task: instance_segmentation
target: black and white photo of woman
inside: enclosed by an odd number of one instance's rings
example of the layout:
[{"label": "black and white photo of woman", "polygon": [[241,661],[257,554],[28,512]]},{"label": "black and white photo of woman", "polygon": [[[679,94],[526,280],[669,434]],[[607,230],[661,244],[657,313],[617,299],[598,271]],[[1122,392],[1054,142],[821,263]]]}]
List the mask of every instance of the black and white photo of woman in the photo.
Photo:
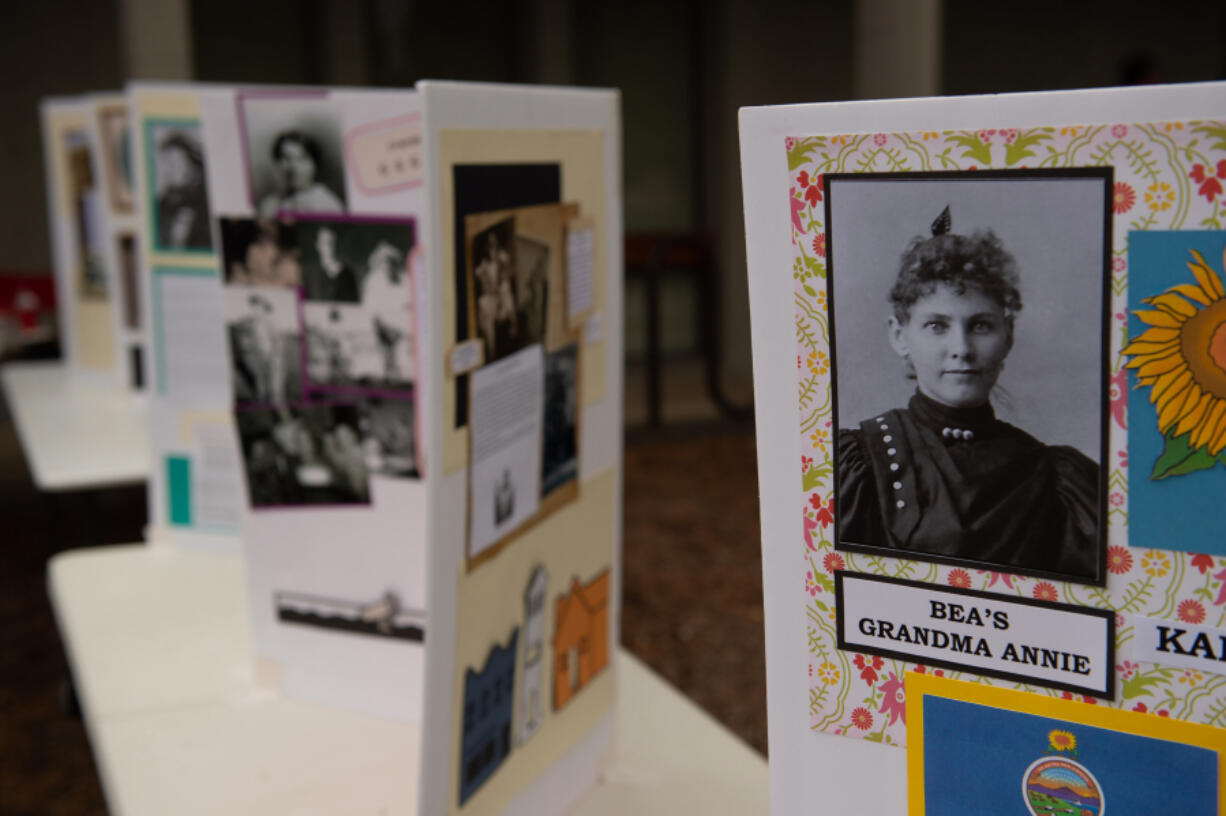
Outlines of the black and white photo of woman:
[{"label": "black and white photo of woman", "polygon": [[[1104,196],[1101,179],[1076,178],[1071,181],[1019,179],[960,183],[934,180],[909,190],[913,210],[884,213],[910,226],[914,234],[899,243],[891,275],[875,273],[871,289],[856,265],[871,230],[837,210],[839,192],[868,205],[867,186],[832,180],[832,230],[833,260],[831,272],[835,310],[836,389],[838,404],[836,483],[839,546],[956,561],[1093,582],[1099,579],[1103,543],[1100,516],[1101,370]],[[877,329],[890,354],[862,367],[865,333]],[[1006,364],[1025,354],[1025,364],[1007,388],[1001,383]],[[1075,218],[1067,204],[1043,215],[1045,201],[1063,196],[1084,210]],[[886,398],[898,388],[881,386],[895,380],[908,384],[910,394]],[[1025,427],[1019,405],[1045,421]],[[1041,242],[1044,229],[1048,246],[1037,251],[1026,245],[1025,235]],[[1081,314],[1073,326],[1075,312],[1054,302],[1072,297]],[[884,200],[896,193],[879,182],[872,195]],[[1079,344],[1078,353],[1058,355],[1063,341]],[[977,200],[994,196],[1005,204],[992,207]],[[1047,224],[1052,216],[1070,221],[1062,228]],[[878,320],[861,320],[876,309]],[[960,215],[972,225],[959,227]]]}]

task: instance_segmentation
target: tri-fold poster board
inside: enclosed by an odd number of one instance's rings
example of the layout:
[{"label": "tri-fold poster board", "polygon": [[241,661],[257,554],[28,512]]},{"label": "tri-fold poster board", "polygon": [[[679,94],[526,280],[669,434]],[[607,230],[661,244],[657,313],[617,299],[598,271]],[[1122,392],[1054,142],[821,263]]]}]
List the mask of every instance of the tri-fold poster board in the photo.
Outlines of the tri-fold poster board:
[{"label": "tri-fold poster board", "polygon": [[40,107],[46,177],[49,225],[57,298],[57,319],[60,329],[62,357],[73,373],[102,384],[139,390],[143,387],[143,335],[137,263],[138,243],[126,97],[121,93],[47,99]]},{"label": "tri-fold poster board", "polygon": [[620,591],[622,285],[619,104],[616,92],[425,82],[413,89],[384,90],[135,83],[128,88],[140,301],[148,318],[148,391],[151,428],[150,535],[156,545],[242,550],[246,558],[257,676],[294,697],[413,722],[420,732],[419,813],[561,813],[595,781],[612,740],[613,673]]},{"label": "tri-fold poster board", "polygon": [[1226,440],[1226,84],[744,109],[741,128],[763,527],[773,812],[1101,814],[1155,812],[1226,813],[1226,558],[1221,511]]}]

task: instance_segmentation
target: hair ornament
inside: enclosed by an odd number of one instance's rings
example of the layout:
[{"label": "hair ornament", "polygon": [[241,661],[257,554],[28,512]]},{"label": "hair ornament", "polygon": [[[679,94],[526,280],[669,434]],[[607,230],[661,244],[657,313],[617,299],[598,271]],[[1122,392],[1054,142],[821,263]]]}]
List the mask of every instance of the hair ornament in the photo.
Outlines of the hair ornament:
[{"label": "hair ornament", "polygon": [[931,230],[933,237],[949,234],[952,228],[952,219],[949,205],[946,205],[938,217],[934,221],[931,226]]}]

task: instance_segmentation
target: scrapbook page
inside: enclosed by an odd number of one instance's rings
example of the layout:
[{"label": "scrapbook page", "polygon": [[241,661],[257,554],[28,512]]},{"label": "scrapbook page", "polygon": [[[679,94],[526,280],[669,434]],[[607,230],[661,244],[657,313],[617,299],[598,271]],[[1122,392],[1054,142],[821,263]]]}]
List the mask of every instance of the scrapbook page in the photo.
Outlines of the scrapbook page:
[{"label": "scrapbook page", "polygon": [[[1201,724],[1222,738],[1226,683],[1217,660],[1223,566],[1216,517],[1206,498],[1226,436],[1216,394],[1215,307],[1222,298],[1222,191],[1217,172],[1226,162],[1221,86],[1198,86],[744,110],[741,118],[757,405],[762,503],[774,799],[793,803],[819,795],[820,784],[873,755],[883,778],[873,801],[901,804],[903,773],[890,751],[912,757],[911,685],[931,675],[1015,691],[1028,699],[1078,701],[1065,717],[1077,724],[1079,711],[1124,710]],[[842,754],[825,735],[869,744]],[[801,778],[797,766],[806,760],[823,769],[820,778]],[[1034,791],[1056,778],[1032,769]],[[927,812],[963,812],[943,804]]]},{"label": "scrapbook page", "polygon": [[157,523],[176,541],[240,541],[246,558],[257,674],[293,697],[421,723],[420,813],[561,813],[594,782],[611,740],[620,573],[621,285],[618,111],[616,93],[424,82],[418,92],[136,84],[129,89],[138,148],[135,196],[146,241],[144,286],[149,315],[154,446],[160,465],[150,485]]},{"label": "scrapbook page", "polygon": [[46,99],[41,105],[42,138],[47,183],[48,219],[57,292],[57,307],[63,358],[74,372],[118,385],[125,381],[116,321],[112,249],[107,245],[112,237],[107,215],[112,202],[106,199],[101,175],[110,157],[100,156],[94,104],[86,97]]},{"label": "scrapbook page", "polygon": [[[203,145],[208,156],[208,208],[214,251],[221,355],[240,477],[240,529],[247,560],[254,644],[289,695],[414,721],[421,719],[424,643],[430,636],[425,585],[427,498],[422,476],[414,292],[410,261],[420,242],[420,183],[380,183],[407,160],[403,146],[368,134],[412,122],[421,114],[415,92],[243,87],[209,91],[201,99]],[[375,177],[358,184],[359,172],[373,168]]]},{"label": "scrapbook page", "polygon": [[207,86],[137,83],[128,88],[133,178],[133,204],[138,230],[136,251],[141,322],[147,339],[146,376],[153,462],[149,482],[150,539],[188,546],[238,548],[241,498],[240,465],[234,444],[219,286],[218,258],[210,222],[207,167],[211,160],[203,138],[202,98],[218,91]]},{"label": "scrapbook page", "polygon": [[[424,83],[428,243],[441,249],[429,255],[433,347],[437,358],[427,390],[431,407],[428,480],[438,512],[432,527],[430,570],[432,639],[428,639],[426,738],[436,749],[423,754],[421,813],[561,813],[593,782],[610,740],[618,608],[620,504],[620,231],[618,118],[616,96],[611,92]],[[589,319],[603,320],[604,332],[585,331]]]},{"label": "scrapbook page", "polygon": [[106,279],[109,290],[97,283],[91,285],[94,296],[108,297],[120,380],[135,391],[144,390],[145,354],[138,262],[138,225],[135,208],[133,159],[127,98],[120,93],[88,96],[90,119],[89,126],[99,198],[100,257],[107,272]]}]

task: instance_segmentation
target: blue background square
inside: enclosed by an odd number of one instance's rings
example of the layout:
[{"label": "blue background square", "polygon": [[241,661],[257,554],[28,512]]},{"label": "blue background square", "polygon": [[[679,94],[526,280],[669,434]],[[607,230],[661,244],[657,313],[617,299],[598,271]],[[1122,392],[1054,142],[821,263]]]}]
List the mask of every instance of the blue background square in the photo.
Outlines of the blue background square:
[{"label": "blue background square", "polygon": [[[1128,422],[1129,546],[1226,555],[1226,536],[1222,536],[1222,508],[1226,490],[1226,465],[1151,482],[1152,467],[1164,448],[1164,438],[1157,430],[1157,417],[1148,388],[1136,389],[1136,373],[1129,371]],[[1222,267],[1226,233],[1215,231],[1135,231],[1129,233],[1128,278],[1129,337],[1136,337],[1147,328],[1135,315],[1136,309],[1147,308],[1141,299],[1159,294],[1176,284],[1196,282],[1186,263],[1193,259],[1189,251],[1195,248],[1226,283]]]},{"label": "blue background square", "polygon": [[[923,697],[923,723],[925,811],[928,816],[967,816],[971,814],[1028,814],[1023,795],[1023,776],[1036,759],[1051,757],[1070,758],[1087,768],[1101,785],[1105,815],[1175,814],[1182,816],[1218,816],[1217,753],[1204,748],[935,696]],[[1049,732],[1054,729],[1069,731],[1076,738],[1076,755],[1044,752],[1049,748]]]}]

